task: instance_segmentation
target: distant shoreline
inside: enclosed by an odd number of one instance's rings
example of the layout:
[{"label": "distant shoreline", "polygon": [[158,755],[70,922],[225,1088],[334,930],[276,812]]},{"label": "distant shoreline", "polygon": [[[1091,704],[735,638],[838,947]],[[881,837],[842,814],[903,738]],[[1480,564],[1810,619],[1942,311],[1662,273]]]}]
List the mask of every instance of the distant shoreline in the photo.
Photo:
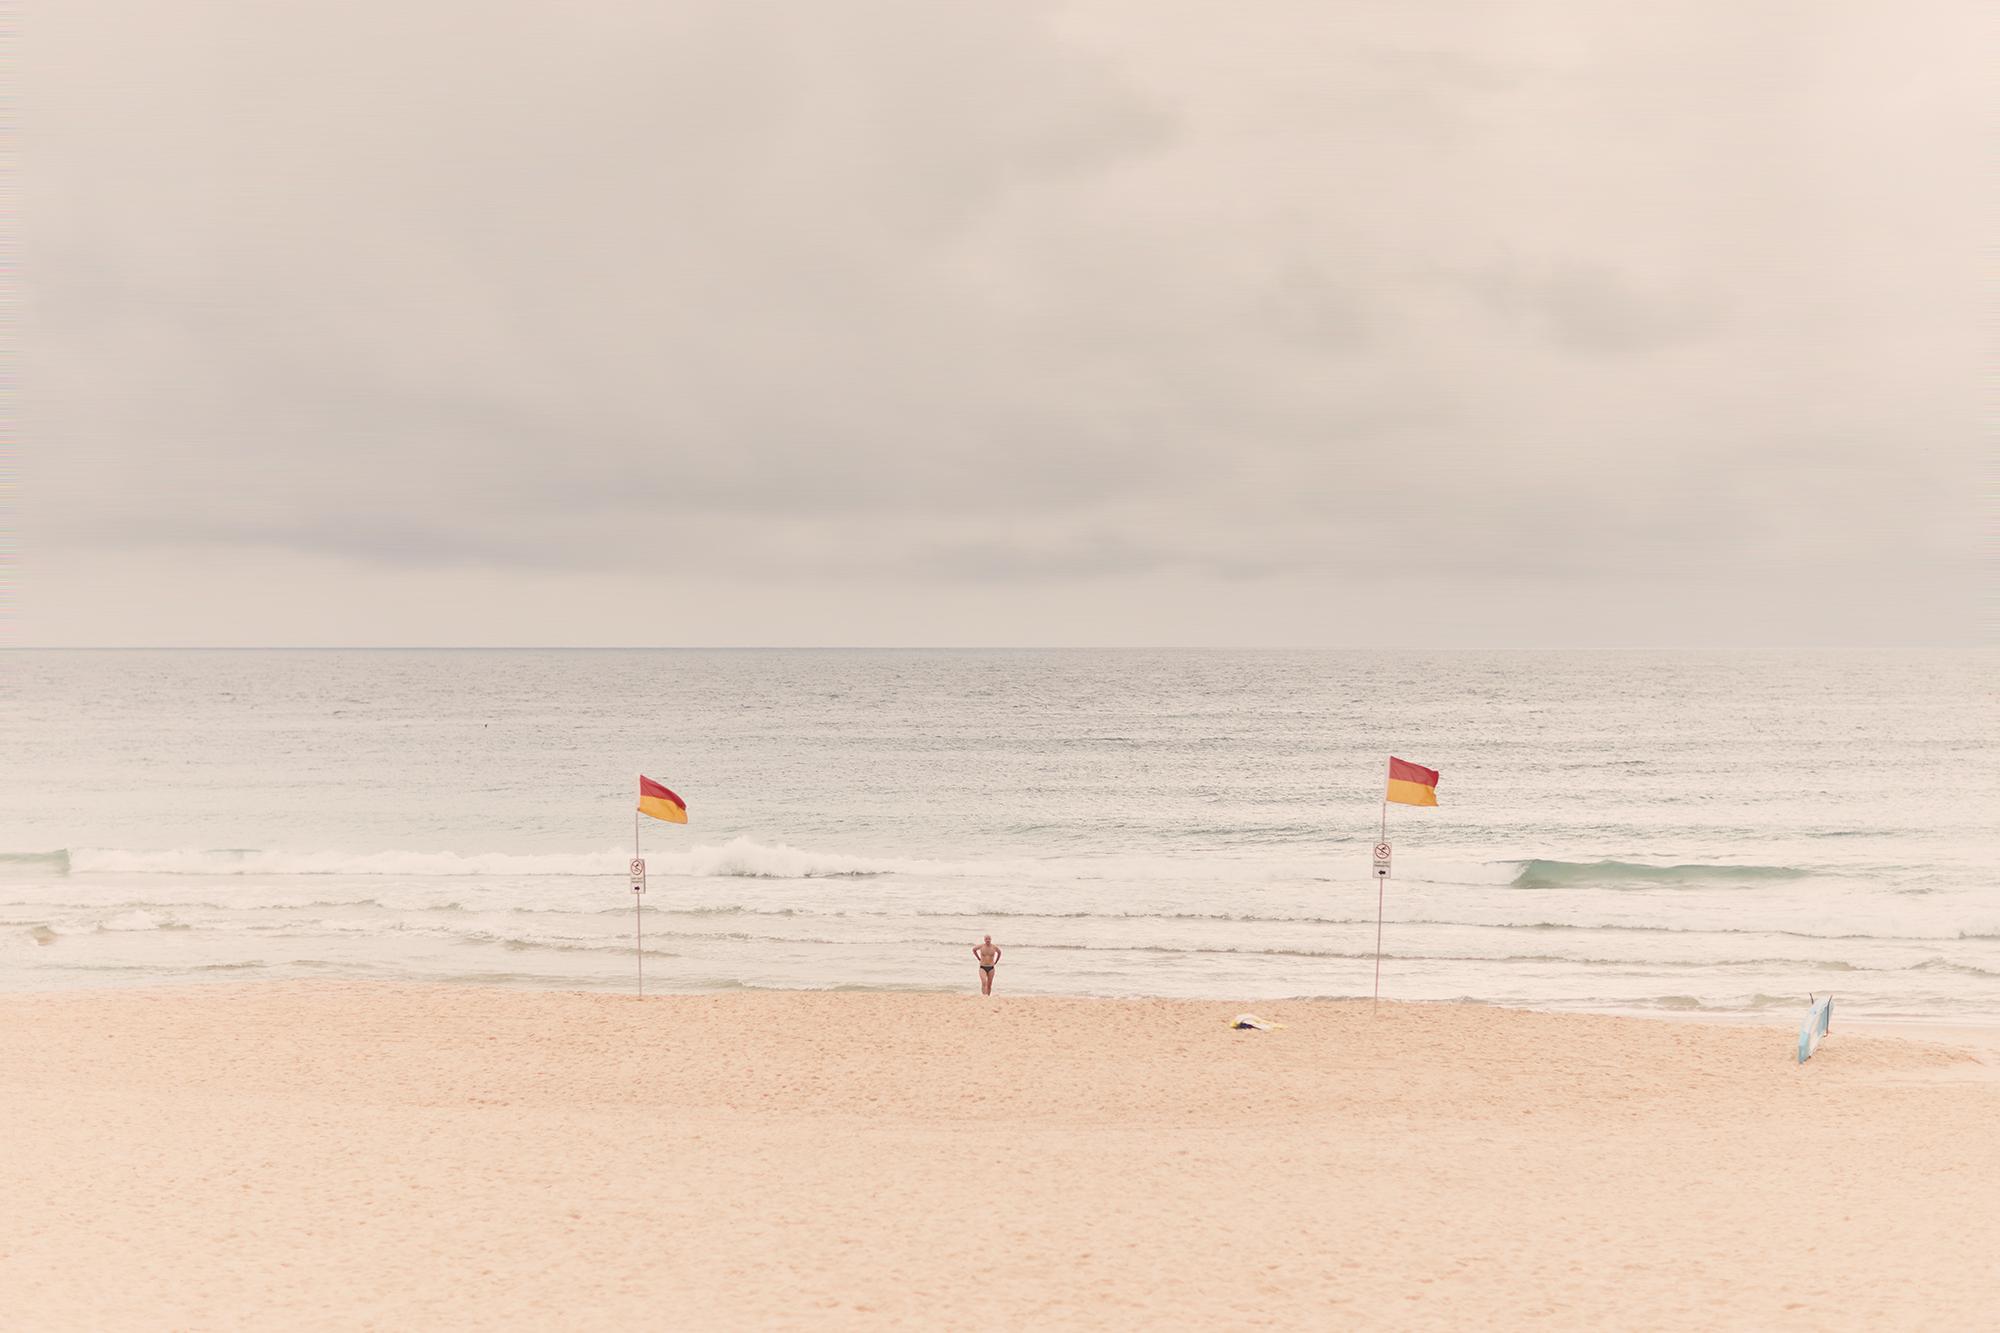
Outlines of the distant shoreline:
[{"label": "distant shoreline", "polygon": [[[613,1000],[635,998],[614,988],[583,989],[574,987],[497,986],[470,981],[379,981],[356,978],[194,980],[126,986],[62,988],[45,990],[0,990],[0,1003],[148,993],[171,993],[190,988],[352,985],[590,996]],[[1670,1010],[1574,1010],[1463,1001],[1406,1001],[1387,997],[1381,1002],[1414,1009],[1453,1008],[1485,1009],[1563,1017],[1633,1019],[1742,1028],[1795,1029],[1807,1006],[1802,1001],[1796,1015],[1774,1010],[1742,1013]],[[2000,1014],[1984,1021],[1968,1018],[1848,1016],[1841,1013],[1836,992],[1836,1031],[1876,1037],[1929,1042],[2000,1052]],[[694,999],[734,995],[941,997],[976,995],[973,988],[928,990],[883,987],[789,988],[744,986],[712,991],[654,991],[645,1000]],[[1115,996],[1008,994],[1002,989],[992,998],[997,1001],[1046,1000],[1085,1003],[1160,1003],[1249,1007],[1283,1004],[1318,1005],[1370,1004],[1365,997],[1290,997],[1278,1000],[1208,999],[1162,996]]]}]

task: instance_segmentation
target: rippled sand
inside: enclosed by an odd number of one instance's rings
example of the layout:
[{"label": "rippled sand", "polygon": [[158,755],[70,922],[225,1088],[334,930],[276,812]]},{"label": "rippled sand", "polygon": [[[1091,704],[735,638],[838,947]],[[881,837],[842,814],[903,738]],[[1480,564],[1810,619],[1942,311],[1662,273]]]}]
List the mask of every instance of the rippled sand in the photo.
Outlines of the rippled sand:
[{"label": "rippled sand", "polygon": [[1233,1003],[775,992],[660,998],[326,981],[63,994],[0,999],[0,1117],[10,1165],[0,1192],[0,1260],[10,1328],[24,1330],[877,1329],[1970,1329],[2000,1324],[1993,1264],[2000,1208],[2000,1052],[1835,1030],[1811,1063],[1792,1063],[1792,1030],[1440,1006],[1286,1003],[1256,1006],[1285,1031],[1232,1032]]}]

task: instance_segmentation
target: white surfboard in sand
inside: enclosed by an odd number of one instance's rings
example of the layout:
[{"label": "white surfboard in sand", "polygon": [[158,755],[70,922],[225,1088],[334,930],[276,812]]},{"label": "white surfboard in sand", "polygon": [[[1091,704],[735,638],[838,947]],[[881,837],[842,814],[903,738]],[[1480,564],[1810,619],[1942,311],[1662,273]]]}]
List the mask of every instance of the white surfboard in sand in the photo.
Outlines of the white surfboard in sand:
[{"label": "white surfboard in sand", "polygon": [[1830,1022],[1831,995],[1813,1004],[1799,1033],[1798,1062],[1802,1063],[1809,1059],[1828,1030]]}]

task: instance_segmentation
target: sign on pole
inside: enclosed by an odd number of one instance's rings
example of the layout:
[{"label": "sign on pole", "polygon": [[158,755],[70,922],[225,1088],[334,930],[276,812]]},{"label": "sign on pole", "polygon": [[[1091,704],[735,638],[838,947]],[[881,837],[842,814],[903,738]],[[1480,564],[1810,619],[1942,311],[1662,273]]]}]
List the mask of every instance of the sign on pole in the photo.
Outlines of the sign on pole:
[{"label": "sign on pole", "polygon": [[1385,838],[1373,846],[1373,874],[1378,882],[1378,927],[1374,995],[1374,1010],[1379,1013],[1379,1001],[1383,915],[1386,882],[1390,875],[1392,846]]},{"label": "sign on pole", "polygon": [[641,911],[642,896],[646,891],[645,859],[636,856],[629,861],[629,883],[634,894],[635,924],[635,963],[637,978],[638,996],[643,999],[643,923]]}]

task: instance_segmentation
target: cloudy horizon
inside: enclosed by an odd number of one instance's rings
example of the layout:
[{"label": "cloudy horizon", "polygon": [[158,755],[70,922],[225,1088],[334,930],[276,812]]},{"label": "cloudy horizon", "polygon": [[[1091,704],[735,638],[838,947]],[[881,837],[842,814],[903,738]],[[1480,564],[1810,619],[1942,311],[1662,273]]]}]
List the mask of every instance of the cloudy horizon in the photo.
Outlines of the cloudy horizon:
[{"label": "cloudy horizon", "polygon": [[268,6],[73,0],[25,23],[21,645],[1074,645],[1523,647],[1956,646],[1976,639],[1984,240],[1991,218],[1981,81],[1992,21],[1972,5],[1472,3],[1427,6],[883,0]]}]

